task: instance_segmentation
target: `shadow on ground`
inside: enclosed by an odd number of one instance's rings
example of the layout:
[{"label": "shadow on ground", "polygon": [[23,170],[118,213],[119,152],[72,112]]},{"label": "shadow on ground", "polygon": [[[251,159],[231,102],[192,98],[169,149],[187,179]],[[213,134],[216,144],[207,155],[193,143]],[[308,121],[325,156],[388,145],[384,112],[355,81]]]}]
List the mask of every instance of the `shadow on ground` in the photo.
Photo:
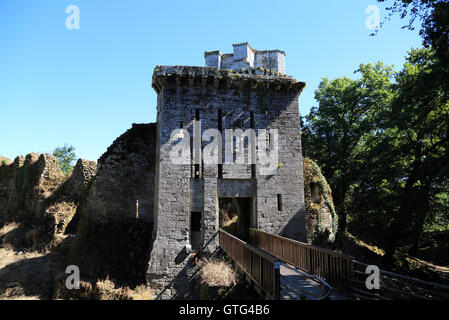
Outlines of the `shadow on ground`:
[{"label": "shadow on ground", "polygon": [[70,239],[67,239],[50,253],[44,254],[36,254],[30,255],[25,253],[21,254],[11,251],[8,253],[10,260],[15,261],[3,267],[0,271],[0,298],[24,298],[28,297],[42,299],[52,299],[55,279],[55,275],[59,273],[64,273],[66,266],[64,262],[64,256],[63,251],[65,250]]}]

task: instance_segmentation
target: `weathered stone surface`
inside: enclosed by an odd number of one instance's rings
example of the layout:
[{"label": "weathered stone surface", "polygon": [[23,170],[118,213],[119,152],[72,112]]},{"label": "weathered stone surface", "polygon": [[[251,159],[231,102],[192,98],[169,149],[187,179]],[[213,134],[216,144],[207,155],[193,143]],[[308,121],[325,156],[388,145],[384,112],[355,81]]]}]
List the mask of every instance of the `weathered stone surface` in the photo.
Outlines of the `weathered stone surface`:
[{"label": "weathered stone surface", "polygon": [[61,184],[66,179],[59,165],[59,161],[53,155],[44,154],[40,155],[35,153],[30,153],[25,158],[21,157],[17,157],[13,163],[7,166],[4,165],[0,167],[0,218],[5,222],[14,221],[19,222],[26,221],[31,223],[37,221],[41,218],[48,200],[53,193]]},{"label": "weathered stone surface", "polygon": [[5,165],[9,165],[11,162],[12,161],[8,158],[0,156],[0,166]]},{"label": "weathered stone surface", "polygon": [[[159,298],[169,298],[180,295],[178,291],[187,283],[191,261],[188,250],[192,242],[191,218],[193,208],[201,213],[202,252],[215,251],[218,245],[219,211],[219,195],[245,196],[250,198],[249,207],[244,214],[250,215],[246,228],[253,227],[302,241],[306,240],[303,179],[298,98],[305,84],[275,71],[251,68],[235,71],[212,68],[177,66],[157,66],[153,76],[153,87],[158,94],[157,139],[155,178],[155,218],[154,241],[148,269],[149,284],[158,287],[156,292]],[[276,129],[279,137],[279,166],[275,174],[268,176],[261,173],[261,166],[257,164],[255,170],[248,164],[223,164],[223,177],[219,177],[218,165],[203,164],[175,164],[170,157],[174,145],[171,135],[175,129],[183,128],[193,137],[193,124],[196,117],[201,122],[200,135],[208,129],[240,129],[244,131],[253,127],[256,131],[262,129]],[[219,183],[220,179],[230,183]],[[198,179],[201,183],[191,183]]]},{"label": "weathered stone surface", "polygon": [[48,213],[55,212],[50,215],[50,223],[55,226],[54,233],[67,233],[71,234],[75,233],[77,226],[79,222],[84,203],[83,202],[87,195],[89,187],[95,176],[97,168],[96,162],[82,159],[79,159],[76,164],[70,176],[58,189],[54,194],[50,202],[50,207],[45,211]]},{"label": "weathered stone surface", "polygon": [[15,237],[19,246],[28,246],[41,247],[51,242],[56,234],[64,232],[67,225],[71,220],[81,202],[81,198],[89,181],[95,173],[96,163],[80,159],[71,174],[65,176],[60,167],[58,159],[51,155],[31,153],[24,158],[19,155],[12,164],[0,166],[0,223],[17,222],[21,224],[21,237]]},{"label": "weathered stone surface", "polygon": [[205,52],[205,62],[206,66],[221,69],[226,69],[259,68],[263,68],[277,71],[285,75],[285,52],[280,50],[266,50],[262,51],[253,49],[248,42],[243,42],[245,43],[234,44],[232,49],[234,49],[232,54],[223,54],[219,51]]},{"label": "weathered stone surface", "polygon": [[153,222],[153,209],[154,195],[153,191],[154,181],[155,142],[156,128],[155,124],[133,124],[132,128],[116,139],[98,161],[98,171],[87,196],[83,214],[95,217],[100,219],[105,218],[109,219],[116,218],[136,218],[137,207],[136,205],[138,200],[138,218],[149,222]]},{"label": "weathered stone surface", "polygon": [[[91,278],[105,278],[108,274],[111,278],[126,282],[142,282],[145,278],[150,248],[153,222],[154,179],[155,143],[156,128],[155,124],[133,124],[132,128],[116,139],[99,160],[97,174],[90,186],[88,193],[83,201],[82,212],[79,212],[80,220],[72,247],[69,254],[69,262],[78,266],[83,276]],[[139,203],[137,212],[137,199]]]},{"label": "weathered stone surface", "polygon": [[333,205],[331,189],[317,164],[308,158],[304,158],[304,191],[305,197],[306,219],[307,241],[316,245],[326,246],[334,242],[337,229],[337,223],[338,219]]},{"label": "weathered stone surface", "polygon": [[61,197],[59,200],[69,201],[78,203],[82,200],[84,193],[92,179],[96,176],[97,166],[96,162],[82,159],[79,159],[76,164],[71,174],[69,179],[59,188],[57,196]]}]

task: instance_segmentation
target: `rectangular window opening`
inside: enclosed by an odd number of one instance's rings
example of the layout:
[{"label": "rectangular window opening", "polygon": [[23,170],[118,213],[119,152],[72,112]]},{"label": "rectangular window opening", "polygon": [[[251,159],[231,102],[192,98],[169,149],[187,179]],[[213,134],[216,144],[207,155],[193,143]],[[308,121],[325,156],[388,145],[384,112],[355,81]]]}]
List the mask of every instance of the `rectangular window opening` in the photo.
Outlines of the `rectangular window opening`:
[{"label": "rectangular window opening", "polygon": [[[218,109],[218,129],[221,134],[222,132],[222,117],[222,109]],[[223,179],[223,166],[222,164],[218,164],[218,179]]]},{"label": "rectangular window opening", "polygon": [[198,121],[200,120],[200,109],[195,109],[195,120]]},{"label": "rectangular window opening", "polygon": [[201,227],[202,213],[200,212],[191,212],[191,231],[194,232],[199,232],[201,231]]},{"label": "rectangular window opening", "polygon": [[218,109],[218,129],[221,133],[222,131],[222,109]]},{"label": "rectangular window opening", "polygon": [[223,164],[218,164],[218,177],[219,179],[223,179]]},{"label": "rectangular window opening", "polygon": [[250,128],[253,129],[255,128],[254,113],[254,111],[251,111],[250,114]]},{"label": "rectangular window opening", "polygon": [[282,211],[283,210],[282,205],[282,196],[281,194],[277,194],[277,201],[278,211]]},{"label": "rectangular window opening", "polygon": [[200,166],[199,164],[195,164],[194,171],[195,171],[194,173],[194,177],[195,179],[199,179],[200,177]]}]

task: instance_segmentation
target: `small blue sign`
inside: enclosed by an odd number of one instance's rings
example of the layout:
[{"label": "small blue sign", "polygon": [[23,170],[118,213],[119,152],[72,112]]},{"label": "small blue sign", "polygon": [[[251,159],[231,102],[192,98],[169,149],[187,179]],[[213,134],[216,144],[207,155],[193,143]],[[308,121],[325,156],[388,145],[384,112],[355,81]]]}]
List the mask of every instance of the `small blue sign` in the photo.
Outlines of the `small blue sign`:
[{"label": "small blue sign", "polygon": [[279,262],[275,262],[275,269],[280,269],[281,263]]}]

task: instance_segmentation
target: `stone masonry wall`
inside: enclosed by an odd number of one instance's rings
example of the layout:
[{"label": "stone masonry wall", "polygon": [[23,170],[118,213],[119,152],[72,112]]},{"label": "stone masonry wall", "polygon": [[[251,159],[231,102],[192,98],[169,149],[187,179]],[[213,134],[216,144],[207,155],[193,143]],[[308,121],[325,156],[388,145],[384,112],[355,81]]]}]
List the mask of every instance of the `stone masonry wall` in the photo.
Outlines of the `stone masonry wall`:
[{"label": "stone masonry wall", "polygon": [[99,160],[97,175],[91,184],[83,202],[82,211],[78,213],[80,221],[78,226],[73,244],[69,253],[68,262],[79,266],[81,275],[92,279],[108,277],[126,283],[140,283],[145,282],[145,277],[151,245],[151,238],[153,226],[153,196],[156,141],[156,124],[133,124],[132,128],[116,139]]},{"label": "stone masonry wall", "polygon": [[63,234],[80,204],[80,199],[89,181],[95,173],[96,163],[80,159],[71,174],[64,175],[56,158],[52,155],[31,153],[24,158],[20,156],[15,159],[13,163],[0,165],[0,224],[15,222],[20,224],[17,234],[8,238],[15,240],[10,244],[22,247],[31,247],[39,248],[51,242],[57,234]]},{"label": "stone masonry wall", "polygon": [[205,66],[221,69],[239,69],[258,68],[274,70],[282,74],[286,74],[285,61],[285,52],[280,50],[267,50],[261,51],[255,50],[246,42],[243,43],[233,44],[233,54],[223,54],[218,50],[209,52],[205,52]]},{"label": "stone masonry wall", "polygon": [[[198,206],[189,202],[198,199],[198,195],[192,195],[191,181],[193,177],[190,164],[174,164],[169,157],[174,144],[170,139],[173,130],[183,127],[193,137],[193,123],[198,109],[201,123],[201,133],[210,128],[218,128],[218,109],[222,110],[223,129],[235,129],[234,125],[237,120],[238,126],[244,129],[250,126],[249,120],[252,111],[255,115],[255,129],[279,129],[279,161],[283,162],[283,167],[273,176],[256,175],[257,189],[252,195],[255,199],[257,216],[252,219],[253,226],[269,232],[277,233],[305,241],[304,202],[298,96],[305,84],[268,70],[251,69],[238,73],[210,68],[190,67],[156,67],[153,79],[153,86],[158,93],[158,148],[156,172],[155,217],[154,242],[148,270],[148,282],[155,287],[160,298],[185,297],[182,290],[188,288],[188,278],[191,261],[187,248],[189,244],[189,229],[191,208]],[[202,222],[203,250],[210,252],[216,248],[218,243],[217,234],[219,226],[218,199],[218,165],[200,166],[200,179],[203,183],[203,218]],[[223,179],[241,180],[246,186],[251,176],[250,165],[223,166]],[[278,211],[277,194],[283,194],[283,209]]]}]

